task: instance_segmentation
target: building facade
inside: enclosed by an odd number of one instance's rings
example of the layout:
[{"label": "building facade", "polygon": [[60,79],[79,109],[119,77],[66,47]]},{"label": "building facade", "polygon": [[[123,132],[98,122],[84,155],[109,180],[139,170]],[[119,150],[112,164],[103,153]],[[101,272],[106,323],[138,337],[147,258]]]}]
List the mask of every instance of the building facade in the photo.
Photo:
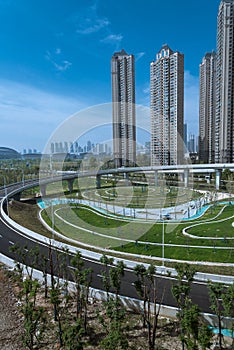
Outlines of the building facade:
[{"label": "building facade", "polygon": [[183,131],[184,127],[184,55],[178,52],[175,52],[170,49],[168,45],[164,45],[156,56],[156,60],[150,64],[150,96],[151,118],[151,165],[171,165],[183,163],[184,155]]},{"label": "building facade", "polygon": [[113,154],[116,167],[134,165],[136,161],[136,136],[135,113],[135,78],[134,57],[133,55],[129,55],[123,50],[120,52],[116,52],[112,57],[111,63],[112,85],[112,112],[113,134]]},{"label": "building facade", "polygon": [[199,105],[199,160],[204,163],[214,163],[215,147],[215,118],[216,96],[215,98],[216,90],[216,56],[215,52],[211,52],[213,53],[208,53],[204,56],[199,68],[200,76],[200,82]]},{"label": "building facade", "polygon": [[216,105],[215,128],[215,162],[220,163],[230,163],[234,162],[234,0],[221,0],[217,21],[217,58],[216,91]]}]

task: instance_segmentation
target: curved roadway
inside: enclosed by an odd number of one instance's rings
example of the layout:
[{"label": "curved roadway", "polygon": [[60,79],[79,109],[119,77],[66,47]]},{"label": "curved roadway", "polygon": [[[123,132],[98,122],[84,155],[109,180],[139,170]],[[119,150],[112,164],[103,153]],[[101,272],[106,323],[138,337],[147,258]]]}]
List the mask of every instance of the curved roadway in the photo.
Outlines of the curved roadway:
[{"label": "curved roadway", "polygon": [[[21,230],[17,229],[6,221],[0,212],[0,253],[14,260],[21,259],[9,250],[14,244],[18,243],[19,246],[23,247],[27,246],[29,250],[34,247],[39,247],[41,253],[48,257],[48,246],[43,242],[30,237]],[[162,304],[168,306],[176,307],[177,306],[171,292],[171,288],[176,279],[167,276],[157,275],[158,291],[158,301],[161,300],[162,293],[164,294]],[[203,312],[210,312],[209,307],[209,302],[208,291],[206,283],[197,281],[192,284],[191,296],[194,303],[196,303]],[[91,268],[93,272],[92,277],[92,287],[99,290],[103,289],[101,274],[103,266],[100,262],[92,258],[83,256],[83,259],[85,264],[85,268]],[[139,299],[133,284],[136,279],[134,272],[130,268],[126,268],[124,277],[122,281],[121,295],[132,298]],[[9,194],[17,192],[22,186],[22,184],[17,184],[6,187]],[[26,183],[26,187],[32,187],[38,184],[38,181],[30,181]],[[0,197],[4,197],[4,190],[3,187],[0,191]],[[52,249],[58,249],[57,247]]]}]

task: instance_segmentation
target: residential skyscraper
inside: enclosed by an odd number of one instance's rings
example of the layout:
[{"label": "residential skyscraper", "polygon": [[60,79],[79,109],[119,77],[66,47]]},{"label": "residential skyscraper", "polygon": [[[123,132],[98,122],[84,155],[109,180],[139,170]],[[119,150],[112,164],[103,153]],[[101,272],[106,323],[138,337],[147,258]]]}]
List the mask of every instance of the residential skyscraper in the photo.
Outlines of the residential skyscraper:
[{"label": "residential skyscraper", "polygon": [[156,60],[150,64],[150,92],[151,100],[150,104],[151,108],[151,165],[171,165],[183,163],[184,155],[183,133],[184,125],[184,55],[177,51],[175,52],[170,49],[168,45],[164,45],[156,55]]},{"label": "residential skyscraper", "polygon": [[220,163],[229,163],[234,162],[234,0],[221,0],[219,8],[217,23],[217,47],[216,49],[217,55],[216,96],[215,145],[215,162]]},{"label": "residential skyscraper", "polygon": [[216,79],[216,56],[215,52],[211,52],[213,53],[208,53],[204,56],[201,64],[200,65],[200,83],[199,106],[199,158],[201,162],[208,163],[214,163],[215,143],[215,109]]},{"label": "residential skyscraper", "polygon": [[112,57],[111,63],[112,83],[112,112],[113,134],[113,153],[116,167],[126,166],[135,164],[136,160],[136,136],[135,113],[135,80],[134,57],[133,55],[129,55],[123,50],[120,52],[116,52]]}]

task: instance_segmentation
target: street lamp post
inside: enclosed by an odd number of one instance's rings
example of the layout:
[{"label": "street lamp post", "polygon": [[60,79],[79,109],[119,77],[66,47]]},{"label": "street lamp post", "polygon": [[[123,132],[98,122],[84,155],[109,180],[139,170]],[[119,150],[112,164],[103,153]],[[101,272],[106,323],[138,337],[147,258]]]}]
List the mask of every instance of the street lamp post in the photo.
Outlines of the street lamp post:
[{"label": "street lamp post", "polygon": [[52,239],[54,243],[54,209],[53,204],[53,200],[52,198],[51,205],[51,214],[52,218],[51,216],[52,226]]},{"label": "street lamp post", "polygon": [[[2,178],[3,177],[4,191],[4,196],[7,197],[7,192],[6,179],[5,175],[2,175],[1,173]],[[8,201],[6,198],[7,212],[7,216],[8,214]]]},{"label": "street lamp post", "polygon": [[163,220],[162,225],[162,265],[164,268],[164,257],[165,259],[164,245],[165,241],[164,240],[165,232],[164,223],[164,219],[161,220]]},{"label": "street lamp post", "polygon": [[50,154],[50,162],[49,169],[50,167],[50,172],[53,173],[53,165],[52,160],[53,154]]},{"label": "street lamp post", "polygon": [[5,198],[7,196],[7,192],[6,179],[4,175],[3,174],[4,184],[4,190]]},{"label": "street lamp post", "polygon": [[24,170],[22,167],[22,184],[24,187],[25,183],[25,179]]}]

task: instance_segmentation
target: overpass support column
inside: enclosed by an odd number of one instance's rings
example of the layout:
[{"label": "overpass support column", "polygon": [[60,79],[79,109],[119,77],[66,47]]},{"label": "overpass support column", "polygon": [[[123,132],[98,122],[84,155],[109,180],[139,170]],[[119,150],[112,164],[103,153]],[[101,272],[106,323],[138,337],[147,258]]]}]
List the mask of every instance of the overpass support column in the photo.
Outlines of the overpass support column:
[{"label": "overpass support column", "polygon": [[70,179],[66,181],[68,181],[68,189],[71,194],[73,191],[73,187],[74,179]]},{"label": "overpass support column", "polygon": [[216,182],[215,180],[216,186],[216,190],[219,190],[220,189],[221,181],[221,170],[219,169],[218,168],[215,172],[215,176]]},{"label": "overpass support column", "polygon": [[96,188],[99,189],[101,188],[101,175],[96,175]]},{"label": "overpass support column", "polygon": [[185,169],[184,172],[184,187],[187,188],[189,184],[189,169]]},{"label": "overpass support column", "polygon": [[154,182],[156,188],[158,185],[158,171],[155,171],[154,174]]},{"label": "overpass support column", "polygon": [[129,184],[129,173],[127,172],[125,172],[124,175],[125,182],[125,186],[128,186]]},{"label": "overpass support column", "polygon": [[184,182],[184,173],[179,173],[178,176],[179,176],[179,180],[180,182]]},{"label": "overpass support column", "polygon": [[46,196],[46,184],[41,184],[40,187],[41,196]]}]

